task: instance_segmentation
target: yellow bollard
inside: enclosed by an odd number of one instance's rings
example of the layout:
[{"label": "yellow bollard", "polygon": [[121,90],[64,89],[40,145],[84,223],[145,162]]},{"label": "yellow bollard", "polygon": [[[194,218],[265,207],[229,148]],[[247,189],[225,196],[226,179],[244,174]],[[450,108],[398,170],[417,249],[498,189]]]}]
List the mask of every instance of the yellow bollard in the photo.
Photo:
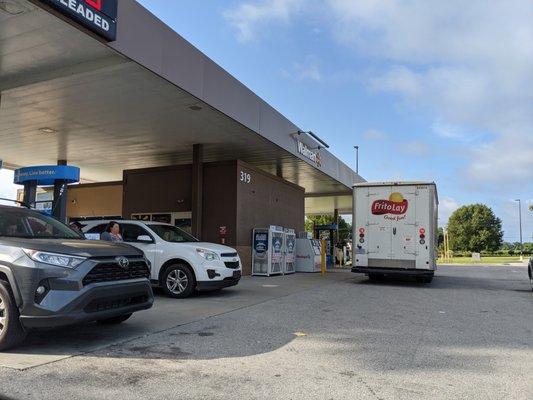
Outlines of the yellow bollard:
[{"label": "yellow bollard", "polygon": [[326,241],[325,239],[321,239],[321,275],[325,275],[326,273]]}]

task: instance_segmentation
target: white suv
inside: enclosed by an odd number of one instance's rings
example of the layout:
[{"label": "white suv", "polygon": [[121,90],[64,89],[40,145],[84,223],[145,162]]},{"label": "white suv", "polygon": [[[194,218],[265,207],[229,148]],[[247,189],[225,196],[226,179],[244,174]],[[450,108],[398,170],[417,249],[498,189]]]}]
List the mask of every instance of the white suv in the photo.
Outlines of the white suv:
[{"label": "white suv", "polygon": [[[215,290],[237,285],[242,275],[242,268],[240,259],[236,250],[226,246],[204,242],[200,242],[192,235],[170,224],[129,220],[118,220],[123,241],[142,250],[152,266],[151,271],[151,282],[159,286],[170,296],[176,298],[185,298],[192,294],[194,290],[201,291]],[[99,240],[109,221],[101,220],[94,221],[84,221],[82,230],[88,239]]]}]

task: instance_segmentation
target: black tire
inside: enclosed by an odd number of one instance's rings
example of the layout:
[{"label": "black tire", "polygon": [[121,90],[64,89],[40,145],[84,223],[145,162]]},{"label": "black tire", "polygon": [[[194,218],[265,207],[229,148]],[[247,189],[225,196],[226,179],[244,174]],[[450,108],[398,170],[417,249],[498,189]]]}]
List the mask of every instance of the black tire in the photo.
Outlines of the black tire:
[{"label": "black tire", "polygon": [[429,275],[431,276],[417,276],[416,278],[417,282],[422,283],[431,283],[433,279],[433,275]]},{"label": "black tire", "polygon": [[368,276],[369,280],[372,281],[383,281],[385,277],[383,274],[377,273],[369,273]]},{"label": "black tire", "polygon": [[193,294],[196,286],[196,283],[194,275],[189,266],[184,264],[173,264],[166,268],[161,277],[160,285],[167,296],[174,298],[185,298]]},{"label": "black tire", "polygon": [[112,325],[119,324],[125,321],[131,317],[133,313],[129,313],[127,314],[122,315],[115,317],[108,318],[106,319],[98,320],[97,323],[107,325]]},{"label": "black tire", "polygon": [[23,341],[27,335],[22,326],[19,319],[19,311],[16,305],[8,283],[4,281],[0,281],[0,351],[15,347]]}]

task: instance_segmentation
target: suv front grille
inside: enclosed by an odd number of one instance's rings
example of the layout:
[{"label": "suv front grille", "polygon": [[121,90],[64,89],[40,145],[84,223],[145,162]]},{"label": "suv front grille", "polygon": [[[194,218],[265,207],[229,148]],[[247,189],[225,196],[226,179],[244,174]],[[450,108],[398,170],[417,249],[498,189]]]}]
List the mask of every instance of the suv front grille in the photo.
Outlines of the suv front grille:
[{"label": "suv front grille", "polygon": [[129,296],[111,299],[98,299],[93,301],[87,305],[84,309],[85,312],[89,313],[105,311],[110,310],[127,307],[133,305],[146,303],[149,299],[148,295],[143,294],[145,295]]},{"label": "suv front grille", "polygon": [[233,262],[226,262],[224,263],[227,268],[234,269],[238,269],[239,267],[239,262],[237,261]]},{"label": "suv front grille", "polygon": [[125,268],[121,267],[115,262],[110,262],[97,264],[83,279],[83,284],[84,286],[95,283],[117,281],[141,278],[150,278],[150,271],[148,266],[145,261],[130,261],[129,266]]},{"label": "suv front grille", "polygon": [[238,255],[237,251],[232,253],[221,253],[221,257],[227,257],[231,258],[239,256]]}]

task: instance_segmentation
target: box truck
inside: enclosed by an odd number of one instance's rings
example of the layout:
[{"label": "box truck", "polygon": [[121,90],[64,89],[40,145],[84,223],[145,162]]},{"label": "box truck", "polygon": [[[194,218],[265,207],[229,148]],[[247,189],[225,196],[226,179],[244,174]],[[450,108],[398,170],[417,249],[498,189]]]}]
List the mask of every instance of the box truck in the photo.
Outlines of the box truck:
[{"label": "box truck", "polygon": [[432,281],[436,265],[438,232],[437,228],[438,198],[435,182],[386,182],[370,183],[354,184],[353,245],[353,265],[352,272],[367,274],[371,280],[390,275],[402,274],[415,276],[419,281],[428,283]]}]

